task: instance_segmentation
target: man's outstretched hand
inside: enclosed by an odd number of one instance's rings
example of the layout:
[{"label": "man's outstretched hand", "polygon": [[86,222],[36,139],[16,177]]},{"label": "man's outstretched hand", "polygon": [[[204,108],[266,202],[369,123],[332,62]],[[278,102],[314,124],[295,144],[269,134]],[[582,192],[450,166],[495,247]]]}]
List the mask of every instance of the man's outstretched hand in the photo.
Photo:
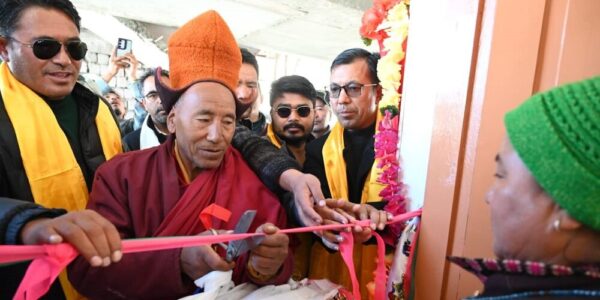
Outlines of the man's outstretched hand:
[{"label": "man's outstretched hand", "polygon": [[327,208],[325,204],[324,197],[319,180],[313,174],[306,174],[294,169],[290,169],[283,172],[279,182],[281,187],[286,190],[293,193],[297,215],[302,226],[315,226],[323,223],[323,219],[319,213],[315,210],[315,204],[322,210],[327,212],[331,216],[332,220],[336,220],[340,223],[347,223],[347,219],[337,212]]},{"label": "man's outstretched hand", "polygon": [[96,267],[101,266],[105,267],[114,262],[120,261],[122,257],[121,246],[121,238],[115,226],[95,211],[89,210],[82,210],[84,211],[71,212],[56,218],[50,219],[46,218],[36,219],[29,222],[24,226],[21,232],[21,241],[25,244],[58,244],[63,242],[67,242],[74,246],[77,250],[92,266]]}]

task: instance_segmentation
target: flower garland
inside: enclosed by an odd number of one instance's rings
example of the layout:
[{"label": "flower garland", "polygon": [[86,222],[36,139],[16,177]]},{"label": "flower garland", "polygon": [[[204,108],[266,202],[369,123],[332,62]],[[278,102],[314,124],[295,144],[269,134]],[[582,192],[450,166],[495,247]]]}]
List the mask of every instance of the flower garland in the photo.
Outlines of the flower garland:
[{"label": "flower garland", "polygon": [[[372,39],[377,40],[382,56],[378,62],[377,73],[383,92],[382,98],[379,103],[378,125],[375,136],[375,155],[377,166],[382,171],[377,181],[386,185],[379,195],[387,202],[385,210],[396,215],[407,211],[404,184],[398,179],[401,171],[398,159],[398,150],[399,106],[401,99],[402,77],[409,20],[409,0],[375,0],[373,5],[363,16],[360,32],[366,44],[370,44]],[[393,245],[402,232],[403,228],[402,224],[390,227],[392,235],[385,241]]]},{"label": "flower garland", "polygon": [[[394,215],[405,213],[407,209],[404,183],[399,179],[401,170],[398,158],[399,124],[399,117],[405,53],[409,22],[409,0],[374,0],[374,5],[363,16],[360,32],[364,42],[368,45],[375,39],[378,43],[381,55],[377,67],[377,73],[383,93],[382,97],[378,105],[378,113],[374,147],[377,166],[381,171],[377,181],[385,185],[384,189],[379,194],[387,203],[384,209]],[[404,229],[404,224],[398,223],[388,227],[388,233],[383,235],[385,242],[391,245],[396,245],[398,254],[394,255],[394,262],[386,263],[390,268],[390,276],[388,284],[388,298],[393,299],[407,299],[410,294],[410,276],[406,271],[409,260],[409,255],[404,253],[408,240],[396,244]],[[370,291],[374,288],[374,281],[366,285]],[[412,230],[416,227],[407,226],[407,230]]]}]

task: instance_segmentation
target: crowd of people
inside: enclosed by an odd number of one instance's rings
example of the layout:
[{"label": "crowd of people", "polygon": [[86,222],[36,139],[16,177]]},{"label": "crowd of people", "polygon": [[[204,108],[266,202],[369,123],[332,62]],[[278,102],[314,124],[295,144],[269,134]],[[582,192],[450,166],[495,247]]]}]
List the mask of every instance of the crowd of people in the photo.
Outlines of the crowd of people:
[{"label": "crowd of people", "polygon": [[[137,60],[132,53],[118,58],[113,52],[107,73],[91,87],[80,79],[79,68],[88,48],[80,38],[80,16],[70,0],[8,0],[0,2],[0,155],[0,244],[71,243],[81,254],[57,280],[46,296],[50,299],[174,299],[194,293],[194,281],[213,271],[232,271],[233,282],[259,285],[284,284],[291,278],[325,278],[351,291],[351,280],[338,249],[344,237],[334,230],[287,237],[279,228],[370,220],[370,226],[353,228],[355,264],[363,298],[368,297],[366,285],[373,280],[376,252],[373,231],[383,232],[389,218],[375,175],[374,137],[381,89],[377,75],[378,54],[357,48],[344,50],[331,62],[329,91],[318,91],[308,78],[296,75],[280,77],[271,84],[269,118],[260,112],[259,63],[250,51],[239,47],[227,24],[216,11],[205,12],[180,27],[168,41],[169,72],[156,65],[137,78]],[[450,259],[486,280],[483,297],[600,297],[600,76],[535,95],[505,117],[508,136],[497,157],[496,180],[487,197],[492,212],[494,248],[499,260]],[[182,235],[211,234],[234,229],[238,220],[249,209],[257,212],[249,231],[265,233],[265,237],[247,252],[228,260],[223,249],[206,246],[122,255],[121,239]],[[128,79],[140,98],[134,117],[126,120],[124,100],[108,84],[120,69],[129,69]],[[0,266],[0,299],[12,297],[28,266],[27,262]],[[217,205],[231,212],[230,220],[214,220],[210,229],[197,216],[209,205]],[[331,124],[333,113],[338,120]]]}]

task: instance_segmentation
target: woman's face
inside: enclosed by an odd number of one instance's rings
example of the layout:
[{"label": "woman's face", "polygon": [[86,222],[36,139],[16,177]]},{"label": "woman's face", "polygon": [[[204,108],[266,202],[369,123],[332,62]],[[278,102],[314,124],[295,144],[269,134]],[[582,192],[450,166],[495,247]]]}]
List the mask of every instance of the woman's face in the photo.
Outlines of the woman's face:
[{"label": "woman's face", "polygon": [[557,217],[559,208],[543,190],[535,180],[506,137],[496,159],[495,181],[486,195],[486,202],[490,205],[494,240],[494,252],[500,258],[504,258],[551,262],[558,255],[562,254],[562,249],[552,237],[555,233],[552,228],[552,224]]}]

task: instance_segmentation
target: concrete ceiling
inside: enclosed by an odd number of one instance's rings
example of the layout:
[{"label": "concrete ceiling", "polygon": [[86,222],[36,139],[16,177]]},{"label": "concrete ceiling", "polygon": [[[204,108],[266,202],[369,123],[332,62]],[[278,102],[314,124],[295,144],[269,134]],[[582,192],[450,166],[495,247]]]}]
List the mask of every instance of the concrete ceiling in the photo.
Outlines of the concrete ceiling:
[{"label": "concrete ceiling", "polygon": [[[149,55],[157,56],[157,50],[164,50],[169,36],[175,29],[202,12],[211,9],[217,10],[230,26],[240,45],[259,50],[273,51],[310,57],[330,61],[342,50],[352,47],[364,47],[358,32],[363,11],[373,4],[370,0],[242,0],[173,0],[169,1],[149,0],[74,0],[73,2],[81,13],[84,27],[101,37],[116,41],[116,36],[127,37],[126,29],[107,25],[116,21],[128,28],[139,37],[141,41],[152,45],[147,45]],[[91,20],[93,16],[101,15],[107,19],[98,18]],[[107,30],[118,31],[110,33],[102,32]],[[134,41],[134,49],[140,44]]]}]

